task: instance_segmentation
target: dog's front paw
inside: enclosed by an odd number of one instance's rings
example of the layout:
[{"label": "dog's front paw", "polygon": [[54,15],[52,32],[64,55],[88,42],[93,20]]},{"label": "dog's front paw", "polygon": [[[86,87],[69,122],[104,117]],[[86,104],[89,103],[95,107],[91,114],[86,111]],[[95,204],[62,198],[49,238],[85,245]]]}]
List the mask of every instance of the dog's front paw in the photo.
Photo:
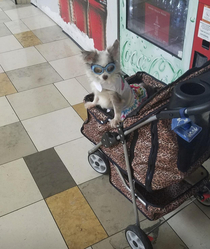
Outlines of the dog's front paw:
[{"label": "dog's front paw", "polygon": [[115,119],[110,120],[110,125],[112,128],[116,128],[117,126],[121,121],[121,119],[117,119],[113,118]]},{"label": "dog's front paw", "polygon": [[86,109],[90,109],[94,107],[95,105],[94,106],[93,102],[86,102],[84,105]]}]

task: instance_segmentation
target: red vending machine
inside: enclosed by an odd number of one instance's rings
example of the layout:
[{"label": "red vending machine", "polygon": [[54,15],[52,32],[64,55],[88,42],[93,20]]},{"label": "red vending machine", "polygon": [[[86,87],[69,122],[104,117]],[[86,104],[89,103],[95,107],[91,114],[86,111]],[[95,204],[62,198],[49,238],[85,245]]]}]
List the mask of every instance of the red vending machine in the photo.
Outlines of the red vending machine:
[{"label": "red vending machine", "polygon": [[190,66],[193,67],[197,67],[201,66],[208,60],[210,60],[210,1],[208,0],[199,0],[198,12],[197,16],[195,32],[191,58],[191,62]]},{"label": "red vending machine", "polygon": [[60,14],[63,20],[67,23],[71,22],[71,17],[70,8],[70,4],[69,0],[59,0],[60,10]]},{"label": "red vending machine", "polygon": [[79,29],[83,32],[87,34],[88,33],[87,22],[87,14],[88,4],[88,0],[69,0],[71,1],[72,9],[72,20]]},{"label": "red vending machine", "polygon": [[105,0],[89,0],[88,19],[88,33],[90,38],[93,38],[95,48],[99,50],[104,50],[106,47],[106,28],[107,8],[107,1]]}]

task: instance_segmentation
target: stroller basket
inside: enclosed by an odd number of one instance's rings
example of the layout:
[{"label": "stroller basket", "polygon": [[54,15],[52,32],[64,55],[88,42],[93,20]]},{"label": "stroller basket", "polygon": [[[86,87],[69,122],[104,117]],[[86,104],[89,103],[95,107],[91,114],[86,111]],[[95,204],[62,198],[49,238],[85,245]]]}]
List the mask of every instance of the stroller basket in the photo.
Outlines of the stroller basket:
[{"label": "stroller basket", "polygon": [[[117,128],[111,129],[109,125],[109,120],[113,118],[113,112],[96,107],[88,110],[88,116],[81,129],[82,134],[95,144],[94,148],[88,152],[88,157],[90,165],[98,172],[102,174],[109,172],[110,183],[127,198],[133,202],[136,223],[127,227],[125,233],[128,242],[132,248],[137,248],[144,246],[145,249],[152,249],[151,243],[144,231],[140,229],[140,225],[137,208],[150,220],[156,220],[179,207],[184,202],[192,196],[198,196],[197,199],[202,202],[206,200],[209,204],[210,194],[210,189],[209,174],[202,165],[210,156],[210,80],[210,62],[208,62],[201,68],[195,68],[190,70],[173,83],[166,85],[144,72],[140,72],[126,79],[129,84],[136,83],[144,83],[156,89],[156,93],[145,101],[135,110],[129,114]],[[188,133],[187,139],[183,139],[186,133],[179,133],[181,129],[172,130],[172,125],[177,128],[180,121],[185,121],[189,122],[187,131],[192,131],[191,126],[196,132],[196,136],[190,139],[192,133]],[[86,96],[85,101],[92,101],[93,94]],[[184,131],[187,126],[183,126]]]},{"label": "stroller basket", "polygon": [[[179,182],[189,175],[201,165],[205,161],[210,157],[210,131],[209,116],[204,118],[199,114],[195,115],[196,124],[202,127],[200,134],[190,143],[188,143],[171,130],[171,119],[177,114],[179,118],[179,106],[172,111],[164,111],[167,106],[174,105],[174,98],[178,104],[177,96],[173,96],[173,90],[175,86],[191,80],[195,81],[202,80],[203,84],[210,84],[203,81],[207,79],[206,75],[210,67],[208,64],[207,66],[199,70],[190,70],[177,81],[166,86],[166,85],[145,73],[138,73],[126,79],[130,84],[134,82],[142,82],[158,89],[157,93],[146,101],[123,121],[123,130],[125,131],[134,128],[139,124],[151,117],[163,113],[163,118],[159,118],[132,132],[126,139],[129,153],[131,168],[132,166],[135,181],[144,187],[148,191],[158,190]],[[81,130],[86,137],[95,144],[99,143],[105,132],[110,131],[109,120],[113,117],[111,113],[98,107],[88,110],[88,117]],[[122,145],[118,144],[114,148],[102,147],[101,149],[109,159],[113,161],[122,170],[126,171],[126,167]],[[200,109],[198,107],[195,111],[199,113]],[[112,132],[117,132],[117,129],[112,129]],[[189,113],[191,112],[191,107],[188,107]],[[204,100],[199,95],[198,99]],[[91,98],[91,94],[85,98]],[[193,103],[199,104],[198,101]],[[209,101],[207,107],[209,108]]]},{"label": "stroller basket", "polygon": [[[199,168],[199,174],[197,171],[196,173],[203,177],[197,181],[199,182],[194,183],[193,185],[184,180],[170,186],[164,189],[159,190],[148,193],[144,188],[137,184],[135,184],[136,204],[139,210],[150,220],[154,220],[158,219],[179,207],[180,205],[188,199],[193,196],[208,183],[209,173],[202,167]],[[110,183],[129,200],[131,201],[132,199],[127,175],[123,174],[114,164],[110,163]]]}]

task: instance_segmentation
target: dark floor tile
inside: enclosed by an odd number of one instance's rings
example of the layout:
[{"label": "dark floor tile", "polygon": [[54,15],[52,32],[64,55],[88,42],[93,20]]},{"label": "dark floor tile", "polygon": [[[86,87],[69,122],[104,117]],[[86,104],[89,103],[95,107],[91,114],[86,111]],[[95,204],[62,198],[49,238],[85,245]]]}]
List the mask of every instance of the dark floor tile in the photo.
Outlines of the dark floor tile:
[{"label": "dark floor tile", "polygon": [[24,159],[37,185],[44,198],[46,198],[66,190],[75,186],[76,186],[76,184],[72,177],[59,157],[53,148],[40,152],[34,154],[26,157]]}]

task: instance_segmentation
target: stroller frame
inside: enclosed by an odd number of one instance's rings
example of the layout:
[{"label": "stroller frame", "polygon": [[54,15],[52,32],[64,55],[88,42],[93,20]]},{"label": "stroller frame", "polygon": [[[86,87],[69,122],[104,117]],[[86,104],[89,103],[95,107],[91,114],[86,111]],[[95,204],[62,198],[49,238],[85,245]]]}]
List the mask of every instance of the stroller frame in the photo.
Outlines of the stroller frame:
[{"label": "stroller frame", "polygon": [[[118,125],[118,129],[119,135],[117,136],[115,141],[110,141],[109,146],[111,147],[116,141],[120,141],[123,145],[124,155],[125,157],[126,167],[128,174],[129,183],[130,187],[129,191],[131,192],[133,205],[136,223],[136,224],[138,227],[140,223],[139,220],[138,211],[136,203],[136,197],[134,187],[134,183],[132,177],[131,169],[129,161],[127,146],[125,137],[126,136],[135,130],[153,121],[157,120],[156,114],[146,120],[135,127],[123,132],[122,127],[122,123]],[[93,153],[99,149],[103,145],[103,139],[102,142],[101,142],[96,145],[90,150],[88,152],[89,155]],[[128,189],[128,187],[125,182],[125,185]],[[122,180],[124,181],[123,177]],[[119,173],[121,176],[120,172]]]},{"label": "stroller frame", "polygon": [[[148,232],[146,233],[142,230],[141,230],[137,204],[135,203],[137,198],[143,205],[147,205],[135,192],[135,181],[132,177],[131,165],[130,165],[127,146],[126,141],[126,136],[145,125],[149,123],[159,119],[177,118],[181,117],[179,111],[175,110],[165,110],[156,115],[150,117],[144,121],[134,127],[127,130],[123,133],[123,123],[120,123],[117,127],[119,134],[111,134],[111,132],[106,132],[105,137],[107,138],[102,137],[101,141],[88,151],[88,156],[99,150],[101,146],[111,147],[117,143],[121,142],[123,146],[124,155],[128,177],[129,187],[126,183],[119,169],[115,166],[116,169],[122,181],[127,189],[131,193],[133,209],[134,213],[135,221],[135,225],[131,225],[127,228],[127,232],[129,229],[134,230],[134,234],[136,234],[139,239],[143,241],[140,248],[145,249],[152,249],[151,241],[154,239],[148,235],[152,233],[152,232],[162,225],[197,199],[192,197],[191,196],[191,201],[184,206],[184,207],[177,211],[167,219],[161,222]],[[210,101],[205,104],[193,107],[186,108],[184,112],[187,115],[198,114],[210,110]],[[135,240],[127,238],[129,244],[131,243],[135,243]],[[207,187],[210,194],[210,182]],[[199,196],[201,199],[202,194],[200,191]]]},{"label": "stroller frame", "polygon": [[[195,138],[189,147],[183,143],[183,139],[178,137],[171,129],[171,120],[174,118],[180,118],[191,116],[197,117],[204,113],[210,113],[210,103],[209,99],[210,91],[209,73],[210,69],[210,61],[200,68],[191,69],[177,80],[169,85],[165,84],[144,72],[139,72],[134,75],[129,77],[128,84],[143,82],[158,88],[157,93],[146,101],[136,110],[114,129],[110,129],[108,122],[112,116],[107,111],[97,107],[88,111],[88,117],[81,129],[82,134],[92,142],[95,146],[88,151],[88,159],[90,164],[94,170],[101,174],[107,174],[110,165],[110,183],[128,199],[133,203],[133,209],[135,217],[135,225],[128,226],[125,231],[129,245],[133,248],[152,249],[151,239],[148,235],[194,201],[196,199],[206,206],[210,206],[210,188],[209,173],[202,167],[202,163],[208,159],[210,155],[210,118],[208,121],[208,127],[204,126],[202,137]],[[184,99],[176,99],[180,95],[174,92],[180,90],[182,85],[190,83],[192,87],[196,85],[205,86],[208,92],[201,95],[195,91],[201,101],[189,102],[194,99],[193,95],[185,106]],[[190,202],[167,219],[157,225],[146,233],[140,228],[138,209],[150,220],[158,219],[174,210],[179,206],[191,198]],[[185,153],[189,151],[196,144],[197,148],[192,155],[193,159],[182,160],[179,165],[178,156],[186,157],[182,153],[183,146],[186,146]],[[203,144],[207,145],[208,150],[201,150],[197,145],[198,141]],[[170,171],[160,175],[157,173],[163,170],[166,165]],[[92,94],[85,96],[84,101],[92,101]],[[138,150],[145,156],[139,159]],[[111,152],[111,147],[116,145],[115,151]],[[152,165],[152,170],[157,169],[156,171],[151,171],[149,160]],[[142,127],[142,134],[137,130]],[[142,143],[147,145],[144,150]],[[159,143],[159,133],[162,140]],[[145,170],[150,173],[145,175]],[[181,104],[176,107],[175,103]],[[100,159],[103,163],[100,166]],[[165,147],[167,142],[169,146]],[[185,164],[189,161],[189,165]]]}]

